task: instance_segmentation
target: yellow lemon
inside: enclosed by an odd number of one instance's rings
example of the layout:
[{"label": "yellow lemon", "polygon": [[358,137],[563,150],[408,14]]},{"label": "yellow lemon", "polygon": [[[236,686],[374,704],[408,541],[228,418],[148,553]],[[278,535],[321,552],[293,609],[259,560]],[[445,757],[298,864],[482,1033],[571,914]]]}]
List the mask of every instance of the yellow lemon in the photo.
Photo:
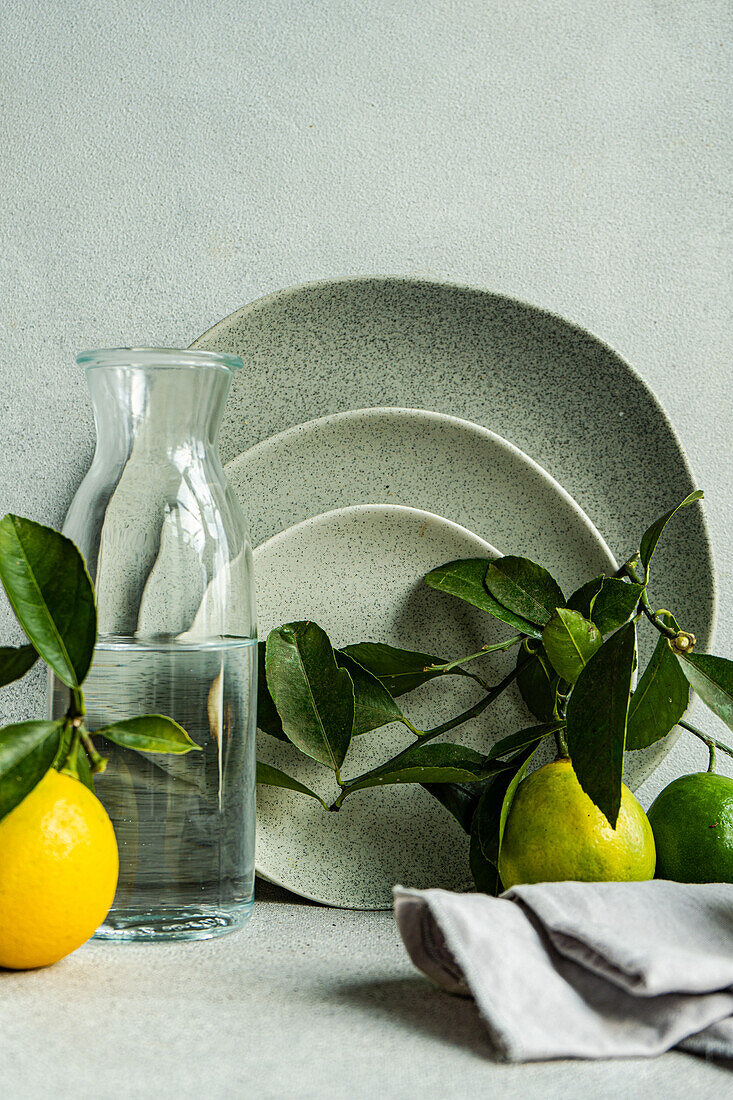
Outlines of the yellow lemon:
[{"label": "yellow lemon", "polygon": [[639,802],[626,786],[622,786],[621,806],[615,831],[580,786],[569,759],[565,758],[546,764],[520,782],[508,816],[498,866],[500,877],[505,888],[522,883],[571,880],[588,881],[629,881],[652,879],[655,871],[655,844],[650,824]]},{"label": "yellow lemon", "polygon": [[52,964],[83,944],[103,921],[113,901],[118,875],[118,850],[112,824],[100,801],[79,780],[51,769],[35,788],[0,823],[0,966],[15,969],[35,968]]}]

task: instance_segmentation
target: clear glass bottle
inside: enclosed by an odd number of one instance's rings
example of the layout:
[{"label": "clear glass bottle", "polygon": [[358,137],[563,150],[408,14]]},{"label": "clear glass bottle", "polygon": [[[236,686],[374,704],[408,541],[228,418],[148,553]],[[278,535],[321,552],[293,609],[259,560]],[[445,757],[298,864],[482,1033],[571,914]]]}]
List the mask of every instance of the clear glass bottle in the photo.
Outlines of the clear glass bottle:
[{"label": "clear glass bottle", "polygon": [[[233,372],[243,365],[236,356],[169,349],[89,350],[76,358],[86,368],[98,440],[92,465],[72,501],[63,530],[81,549],[95,585],[98,610],[98,644],[84,689],[89,729],[141,714],[163,713],[178,721],[202,750],[181,756],[144,754],[102,743],[109,764],[94,784],[114,824],[120,851],[120,878],[114,905],[97,936],[118,940],[207,938],[240,926],[250,915],[253,895],[255,826],[256,634],[252,558],[242,510],[227,483],[218,455],[218,431]],[[55,716],[66,710],[68,689],[54,681],[50,705]]]}]

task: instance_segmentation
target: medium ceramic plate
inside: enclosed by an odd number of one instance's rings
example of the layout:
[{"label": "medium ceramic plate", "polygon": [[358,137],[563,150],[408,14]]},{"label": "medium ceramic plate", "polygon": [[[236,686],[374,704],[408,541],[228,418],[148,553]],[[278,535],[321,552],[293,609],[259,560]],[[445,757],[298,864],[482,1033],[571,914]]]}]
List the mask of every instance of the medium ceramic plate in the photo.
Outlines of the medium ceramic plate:
[{"label": "medium ceramic plate", "polygon": [[[533,456],[581,504],[620,561],[627,557],[650,521],[696,488],[680,443],[657,400],[628,364],[599,340],[565,320],[524,303],[478,289],[400,278],[370,278],[324,282],[290,288],[254,302],[224,319],[195,342],[196,348],[232,352],[243,356],[245,367],[234,380],[221,435],[223,458],[228,461],[252,445],[294,424],[335,412],[375,406],[420,407],[462,417],[491,428]],[[701,507],[696,505],[675,518],[655,557],[652,598],[656,606],[670,606],[698,638],[700,649],[709,649],[714,613],[712,561]],[[275,469],[261,487],[263,504],[272,482],[286,475]],[[259,508],[250,505],[250,515],[256,527]]]},{"label": "medium ceramic plate", "polygon": [[[614,573],[616,565],[608,548],[581,509],[550,476],[518,449],[486,429],[459,419],[418,410],[378,409],[337,414],[295,427],[252,448],[227,465],[227,476],[248,513],[254,517],[255,543],[311,515],[331,508],[379,500],[419,507],[445,516],[501,547],[503,553],[525,554],[548,566],[568,595],[586,579],[601,572]],[[657,745],[627,756],[626,780],[634,789],[646,778],[667,747]]]},{"label": "medium ceramic plate", "polygon": [[[484,643],[506,635],[505,628],[471,606],[429,589],[422,581],[425,572],[457,557],[495,557],[497,552],[484,540],[450,521],[421,510],[390,505],[366,505],[337,510],[309,519],[275,536],[254,550],[261,638],[272,628],[287,620],[312,619],[326,630],[335,646],[374,639],[444,657],[476,652]],[[394,883],[462,890],[470,885],[466,838],[453,818],[421,786],[405,785],[358,792],[348,798],[339,813],[328,813],[312,799],[280,789],[258,787],[257,873],[303,896],[330,905],[352,908],[390,908]],[[427,729],[473,705],[483,692],[474,682],[452,677],[427,684],[400,699],[404,711],[417,728]],[[505,693],[485,714],[444,738],[485,750],[494,739],[531,721],[517,691]],[[304,782],[330,803],[339,794],[330,772],[290,746],[261,733],[258,739],[258,757]],[[353,739],[342,772],[348,779],[382,762],[415,740],[400,724]],[[517,655],[497,652],[480,660],[482,673],[492,682],[503,677]]]}]

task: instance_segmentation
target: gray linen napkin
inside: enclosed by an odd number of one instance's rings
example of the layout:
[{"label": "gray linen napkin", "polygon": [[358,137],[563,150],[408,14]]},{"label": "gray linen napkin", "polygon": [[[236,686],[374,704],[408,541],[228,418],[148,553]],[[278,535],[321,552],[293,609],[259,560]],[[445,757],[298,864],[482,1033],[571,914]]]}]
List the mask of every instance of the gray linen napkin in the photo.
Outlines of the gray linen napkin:
[{"label": "gray linen napkin", "polygon": [[395,916],[406,948],[415,965],[447,991],[474,995],[499,1057],[514,1062],[573,1057],[604,1058],[657,1055],[675,1046],[697,1052],[733,1058],[733,885],[692,885],[658,881],[638,883],[554,883],[516,887],[496,899],[481,894],[456,894],[437,889],[421,891],[395,887]]}]

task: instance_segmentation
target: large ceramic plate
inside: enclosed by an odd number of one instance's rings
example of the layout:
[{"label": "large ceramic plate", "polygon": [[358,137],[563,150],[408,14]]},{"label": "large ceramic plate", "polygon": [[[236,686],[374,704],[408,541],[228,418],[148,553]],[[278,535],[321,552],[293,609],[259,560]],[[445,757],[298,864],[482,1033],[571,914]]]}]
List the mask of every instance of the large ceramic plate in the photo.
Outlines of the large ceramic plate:
[{"label": "large ceramic plate", "polygon": [[[336,646],[373,638],[446,658],[475,652],[484,644],[506,636],[506,629],[470,606],[427,588],[421,578],[433,567],[458,557],[495,557],[497,552],[484,540],[454,523],[425,511],[391,505],[365,505],[336,510],[304,521],[273,537],[254,550],[261,636],[284,621],[309,618],[321,624]],[[452,817],[418,785],[360,791],[347,799],[339,813],[328,813],[312,799],[281,789],[258,787],[257,872],[304,896],[328,904],[353,908],[389,908],[394,883],[461,889],[470,886],[467,839]],[[404,711],[417,728],[428,729],[469,707],[483,695],[476,683],[454,677],[426,685],[400,699]],[[532,723],[517,691],[505,692],[481,717],[453,731],[447,739],[485,751],[498,736]],[[330,804],[339,792],[329,771],[283,743],[260,733],[257,756],[309,785]],[[353,738],[342,772],[348,779],[384,761],[414,740],[400,724]],[[496,682],[512,668],[516,652],[488,654],[479,665],[488,682]],[[608,561],[602,543],[596,542],[596,562]]]},{"label": "large ceramic plate", "polygon": [[[242,356],[246,367],[235,378],[222,429],[222,450],[225,461],[287,427],[334,412],[377,406],[425,408],[472,420],[496,431],[535,458],[581,504],[620,561],[626,557],[651,519],[688,494],[695,485],[679,441],[654,396],[628,364],[602,342],[563,319],[526,304],[478,289],[406,279],[370,278],[326,282],[290,288],[254,302],[219,322],[193,344],[196,348],[232,352]],[[710,644],[714,612],[712,562],[701,508],[697,505],[676,517],[656,555],[652,598],[657,606],[672,606],[705,650]],[[256,525],[258,508],[249,508]]]}]

